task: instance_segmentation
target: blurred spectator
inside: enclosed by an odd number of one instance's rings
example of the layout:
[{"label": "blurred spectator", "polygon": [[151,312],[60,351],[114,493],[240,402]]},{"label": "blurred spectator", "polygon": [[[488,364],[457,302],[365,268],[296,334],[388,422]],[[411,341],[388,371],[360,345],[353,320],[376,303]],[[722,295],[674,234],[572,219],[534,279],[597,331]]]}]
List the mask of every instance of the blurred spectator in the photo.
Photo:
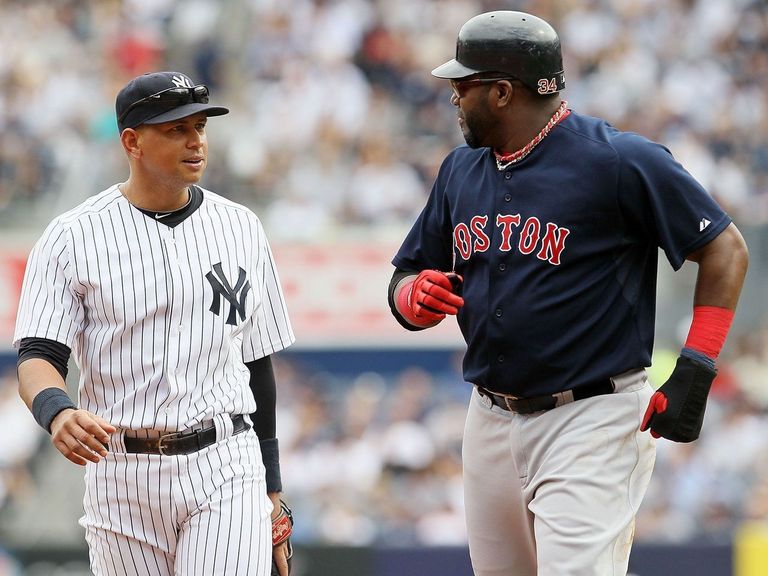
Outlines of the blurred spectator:
[{"label": "blurred spectator", "polygon": [[[281,440],[284,483],[291,486],[290,497],[298,509],[312,511],[297,530],[297,541],[360,545],[379,543],[394,545],[410,545],[419,543],[444,544],[463,542],[465,538],[461,486],[460,446],[468,388],[449,366],[445,374],[435,375],[415,367],[404,367],[385,374],[370,372],[345,377],[325,372],[319,380],[307,379],[303,369],[285,356],[275,367],[281,383],[279,433]],[[433,524],[438,524],[441,530],[429,530]]]},{"label": "blurred spectator", "polygon": [[35,489],[29,468],[30,461],[45,435],[43,431],[30,416],[29,411],[17,393],[17,384],[14,366],[0,375],[0,420],[5,430],[12,433],[0,434],[0,511],[7,498],[19,497],[22,492]]},{"label": "blurred spectator", "polygon": [[354,168],[350,180],[347,200],[351,222],[371,226],[381,226],[404,221],[408,216],[415,217],[426,199],[423,185],[416,170],[410,165],[395,158],[390,141],[373,138],[362,143],[360,164]]},{"label": "blurred spectator", "polygon": [[1,546],[0,549],[0,576],[22,576],[23,572],[20,563],[16,561],[16,559],[5,551]]}]

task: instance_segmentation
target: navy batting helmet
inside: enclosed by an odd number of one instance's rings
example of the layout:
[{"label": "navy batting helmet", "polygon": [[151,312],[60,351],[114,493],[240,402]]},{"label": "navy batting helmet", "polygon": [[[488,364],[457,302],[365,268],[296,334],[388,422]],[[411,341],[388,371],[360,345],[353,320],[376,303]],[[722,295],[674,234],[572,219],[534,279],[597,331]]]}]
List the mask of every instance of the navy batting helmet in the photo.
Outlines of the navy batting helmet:
[{"label": "navy batting helmet", "polygon": [[456,45],[456,57],[433,70],[432,74],[438,78],[457,79],[483,72],[503,72],[519,80],[535,93],[543,95],[555,93],[565,88],[565,81],[559,36],[551,25],[542,19],[527,13],[514,11],[495,11],[481,14],[472,18],[463,25],[459,32]]}]

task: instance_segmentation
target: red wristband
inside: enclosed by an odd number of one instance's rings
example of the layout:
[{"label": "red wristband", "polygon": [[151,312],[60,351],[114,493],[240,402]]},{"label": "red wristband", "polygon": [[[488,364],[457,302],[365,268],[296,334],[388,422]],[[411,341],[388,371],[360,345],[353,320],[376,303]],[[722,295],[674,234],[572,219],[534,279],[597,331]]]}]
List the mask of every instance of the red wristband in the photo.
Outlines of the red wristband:
[{"label": "red wristband", "polygon": [[695,306],[693,310],[693,318],[685,346],[698,351],[714,359],[717,358],[723,346],[733,321],[734,311],[725,308],[710,306]]}]

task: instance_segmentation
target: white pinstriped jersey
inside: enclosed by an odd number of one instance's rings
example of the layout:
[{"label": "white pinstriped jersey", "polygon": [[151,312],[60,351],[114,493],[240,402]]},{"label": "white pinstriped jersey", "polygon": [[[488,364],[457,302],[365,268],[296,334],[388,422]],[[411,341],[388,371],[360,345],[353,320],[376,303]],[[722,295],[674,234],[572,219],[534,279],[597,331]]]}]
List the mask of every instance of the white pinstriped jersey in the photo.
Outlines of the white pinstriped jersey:
[{"label": "white pinstriped jersey", "polygon": [[173,229],[132,206],[114,185],[52,221],[31,252],[24,280],[14,340],[15,347],[26,336],[50,339],[69,346],[80,369],[79,407],[99,415],[120,429],[183,430],[221,413],[250,414],[257,408],[249,388],[249,373],[243,363],[258,359],[289,346],[294,338],[272,254],[259,219],[248,209],[205,189],[202,205]]}]

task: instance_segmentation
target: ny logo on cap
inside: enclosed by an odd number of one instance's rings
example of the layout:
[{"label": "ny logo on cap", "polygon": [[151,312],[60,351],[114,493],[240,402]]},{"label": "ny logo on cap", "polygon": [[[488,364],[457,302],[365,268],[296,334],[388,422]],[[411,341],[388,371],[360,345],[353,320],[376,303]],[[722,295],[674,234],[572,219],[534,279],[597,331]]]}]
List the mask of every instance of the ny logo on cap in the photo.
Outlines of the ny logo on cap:
[{"label": "ny logo on cap", "polygon": [[186,87],[187,88],[192,88],[194,85],[188,77],[180,75],[175,75],[170,79],[176,87],[182,88]]},{"label": "ny logo on cap", "polygon": [[221,295],[229,302],[230,308],[226,323],[230,325],[237,325],[236,317],[238,313],[241,320],[245,320],[245,303],[246,297],[251,288],[250,282],[246,281],[246,271],[239,267],[239,273],[237,281],[234,287],[231,286],[223,271],[222,264],[218,263],[213,265],[213,271],[206,273],[206,278],[209,282],[213,290],[213,298],[211,306],[209,310],[218,316],[221,310]]}]

